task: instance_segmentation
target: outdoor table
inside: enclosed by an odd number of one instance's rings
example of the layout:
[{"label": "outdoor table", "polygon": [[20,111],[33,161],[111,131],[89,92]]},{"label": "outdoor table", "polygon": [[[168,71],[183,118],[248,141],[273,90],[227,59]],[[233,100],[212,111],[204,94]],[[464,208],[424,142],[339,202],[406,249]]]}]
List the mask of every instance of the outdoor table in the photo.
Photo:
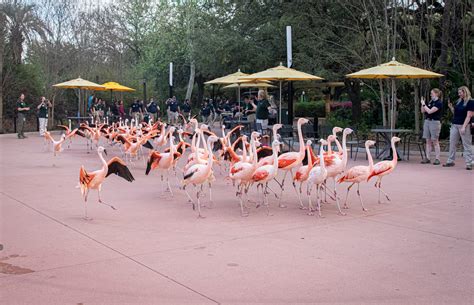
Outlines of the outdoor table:
[{"label": "outdoor table", "polygon": [[67,117],[67,119],[72,121],[75,122],[75,127],[79,126],[80,122],[85,121],[89,121],[90,125],[92,123],[93,119],[93,118],[89,116],[83,117],[74,116],[72,117]]},{"label": "outdoor table", "polygon": [[[376,143],[379,143],[379,135],[385,143],[385,145],[382,151],[376,154],[376,159],[387,159],[392,158],[391,142],[391,137],[400,135],[405,138],[409,134],[413,133],[413,130],[405,129],[400,129],[381,128],[373,129],[370,131],[376,134]],[[400,160],[402,160],[401,155],[397,147],[397,154]]]}]

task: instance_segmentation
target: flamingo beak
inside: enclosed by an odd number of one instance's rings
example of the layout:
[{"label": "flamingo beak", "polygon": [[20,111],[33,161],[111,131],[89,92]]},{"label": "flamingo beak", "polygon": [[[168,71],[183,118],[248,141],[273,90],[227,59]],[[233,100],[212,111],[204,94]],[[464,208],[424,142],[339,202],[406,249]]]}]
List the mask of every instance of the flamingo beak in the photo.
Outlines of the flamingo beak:
[{"label": "flamingo beak", "polygon": [[104,149],[105,156],[106,155],[108,155],[107,152],[108,151]]}]

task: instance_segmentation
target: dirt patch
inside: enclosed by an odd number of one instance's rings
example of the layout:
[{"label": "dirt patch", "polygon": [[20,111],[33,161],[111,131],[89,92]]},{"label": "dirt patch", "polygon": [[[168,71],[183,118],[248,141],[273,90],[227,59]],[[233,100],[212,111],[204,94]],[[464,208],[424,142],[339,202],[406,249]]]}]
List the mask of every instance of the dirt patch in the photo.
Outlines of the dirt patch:
[{"label": "dirt patch", "polygon": [[33,270],[29,269],[3,262],[0,262],[0,273],[7,274],[17,275],[31,273],[35,271]]}]

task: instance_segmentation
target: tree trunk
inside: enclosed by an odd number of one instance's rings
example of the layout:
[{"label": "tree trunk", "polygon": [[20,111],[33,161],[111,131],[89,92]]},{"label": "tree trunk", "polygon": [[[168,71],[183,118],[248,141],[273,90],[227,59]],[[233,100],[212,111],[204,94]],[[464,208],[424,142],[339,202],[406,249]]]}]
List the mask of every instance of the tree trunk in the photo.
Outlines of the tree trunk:
[{"label": "tree trunk", "polygon": [[186,99],[190,100],[191,98],[194,84],[195,74],[195,64],[194,60],[191,61],[190,70],[190,74],[189,78],[188,85],[185,98]]},{"label": "tree trunk", "polygon": [[415,127],[415,134],[419,134],[420,130],[420,104],[419,99],[420,101],[419,88],[419,81],[415,80],[414,85],[414,107]]},{"label": "tree trunk", "polygon": [[378,80],[380,92],[380,100],[382,112],[382,116],[383,126],[388,126],[387,123],[387,118],[385,104],[385,94],[384,90],[383,81],[380,79]]},{"label": "tree trunk", "polygon": [[3,75],[3,62],[5,46],[6,36],[6,19],[4,14],[0,14],[0,133],[4,133],[3,124],[3,86],[4,82]]},{"label": "tree trunk", "polygon": [[447,77],[448,71],[448,65],[447,61],[448,57],[449,41],[452,34],[450,30],[450,24],[451,26],[450,17],[453,1],[449,0],[445,0],[445,5],[442,20],[441,48],[439,61],[440,71],[441,74],[446,75],[440,79],[440,85],[441,89],[444,93],[445,89],[445,81]]},{"label": "tree trunk", "polygon": [[358,81],[353,80],[349,79],[345,79],[345,86],[346,86],[349,97],[352,103],[352,124],[355,124],[360,120],[362,111],[361,107],[360,90],[360,82]]},{"label": "tree trunk", "polygon": [[196,76],[196,82],[198,87],[197,96],[197,103],[200,104],[202,103],[204,95],[204,77],[200,74]]}]

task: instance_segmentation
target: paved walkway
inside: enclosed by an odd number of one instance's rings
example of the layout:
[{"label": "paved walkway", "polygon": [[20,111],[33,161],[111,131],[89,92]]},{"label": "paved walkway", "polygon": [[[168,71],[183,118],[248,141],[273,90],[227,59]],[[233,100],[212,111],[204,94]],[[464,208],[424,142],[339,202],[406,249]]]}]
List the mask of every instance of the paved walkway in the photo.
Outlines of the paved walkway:
[{"label": "paved walkway", "polygon": [[[2,135],[0,141],[0,304],[304,304],[472,304],[474,280],[473,174],[465,170],[461,160],[454,169],[420,165],[415,157],[411,162],[400,162],[395,172],[384,179],[383,185],[392,198],[390,203],[376,204],[377,195],[372,184],[360,187],[369,212],[361,212],[355,193],[350,195],[351,208],[346,216],[337,216],[334,202],[323,206],[324,218],[310,217],[297,208],[297,199],[289,184],[283,198],[288,208],[278,209],[274,198],[270,199],[273,216],[266,216],[265,210],[252,208],[249,217],[241,218],[233,189],[218,171],[214,189],[215,208],[203,210],[207,219],[197,219],[184,194],[175,188],[175,198],[161,194],[162,184],[156,171],[145,177],[143,163],[138,163],[131,170],[137,180],[131,183],[117,177],[109,177],[103,187],[103,199],[117,206],[117,211],[95,203],[97,193],[91,193],[89,210],[92,221],[83,221],[83,205],[77,185],[79,169],[82,164],[90,171],[101,165],[95,153],[87,154],[82,140],[76,140],[71,149],[56,158],[43,150],[42,139],[34,135],[23,141],[15,139],[14,135]],[[350,161],[349,166],[366,163],[363,157],[355,163]],[[108,158],[119,153],[110,147]],[[251,197],[257,198],[254,189]]]}]

